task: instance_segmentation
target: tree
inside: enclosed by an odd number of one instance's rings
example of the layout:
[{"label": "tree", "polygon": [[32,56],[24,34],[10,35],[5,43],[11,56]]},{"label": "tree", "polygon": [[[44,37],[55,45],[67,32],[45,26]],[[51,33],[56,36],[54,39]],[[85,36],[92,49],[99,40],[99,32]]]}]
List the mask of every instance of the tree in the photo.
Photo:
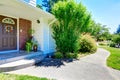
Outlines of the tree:
[{"label": "tree", "polygon": [[52,13],[54,14],[58,21],[54,24],[52,28],[53,28],[53,38],[55,39],[57,47],[56,47],[58,51],[60,51],[62,53],[66,53],[70,52],[72,53],[77,51],[78,49],[79,51],[79,45],[78,47],[79,42],[78,41],[79,37],[82,32],[86,32],[90,25],[91,21],[91,16],[89,12],[87,10],[85,6],[84,7],[82,3],[80,3],[78,4],[73,1],[74,0],[70,0],[68,1],[60,1],[54,5],[54,7],[52,9]]},{"label": "tree", "polygon": [[116,43],[114,44],[118,46],[119,48],[120,46],[120,34],[114,34],[112,38],[113,43]]},{"label": "tree", "polygon": [[111,35],[108,28],[107,29],[106,25],[103,25],[99,23],[97,23],[93,20],[90,20],[89,28],[88,26],[86,29],[85,31],[84,29],[84,32],[89,33],[97,39],[98,41],[109,40],[112,38],[110,37]]},{"label": "tree", "polygon": [[109,31],[109,28],[106,27],[106,25],[101,25],[100,27],[100,31],[99,32],[96,36],[96,37],[98,41],[111,40],[111,36],[110,38],[111,35]]},{"label": "tree", "polygon": [[119,25],[117,30],[116,33],[117,34],[119,34],[120,32],[120,25]]},{"label": "tree", "polygon": [[43,2],[42,6],[43,6],[47,9],[45,10],[51,13],[52,8],[56,2],[57,3],[59,1],[66,1],[64,0],[44,0],[41,2]]},{"label": "tree", "polygon": [[102,35],[105,39],[106,40],[111,40],[111,35],[109,31],[109,30],[110,29],[105,26],[103,26],[103,30]]},{"label": "tree", "polygon": [[41,5],[37,4],[36,8],[37,7],[41,9],[43,9]]},{"label": "tree", "polygon": [[100,23],[96,23],[95,21],[91,21],[90,27],[88,29],[88,33],[89,33],[93,36],[97,37],[97,36],[100,32],[102,28]]},{"label": "tree", "polygon": [[89,27],[90,29],[89,28],[91,35],[96,36],[94,37],[98,40],[97,41],[110,40],[112,38],[110,37],[111,35],[109,31],[109,28],[106,27],[106,25],[103,25],[99,23],[95,23],[94,20],[91,25],[91,27]]},{"label": "tree", "polygon": [[46,8],[46,11],[50,12],[50,6],[51,8],[50,3],[50,1],[48,0],[44,0],[41,2],[43,2],[42,6]]}]

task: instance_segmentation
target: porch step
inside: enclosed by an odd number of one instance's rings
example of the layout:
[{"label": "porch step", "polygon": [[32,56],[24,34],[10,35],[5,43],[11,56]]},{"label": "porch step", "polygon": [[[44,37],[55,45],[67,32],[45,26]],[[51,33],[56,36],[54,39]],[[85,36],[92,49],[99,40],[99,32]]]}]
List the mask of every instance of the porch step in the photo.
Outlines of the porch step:
[{"label": "porch step", "polygon": [[[14,53],[14,54],[12,53],[8,54],[10,53],[6,54],[6,57],[5,58],[1,59],[0,60],[0,65],[3,64],[4,64],[15,61],[23,59],[29,59],[37,56],[41,56],[42,54],[42,52],[33,52],[35,53],[31,52],[33,53],[24,53],[24,55],[18,55],[18,53]],[[7,57],[9,55],[13,55],[13,56],[14,57]],[[14,56],[14,55],[16,55],[17,54],[17,56]],[[20,52],[20,54],[21,54],[21,53]]]},{"label": "porch step", "polygon": [[40,55],[42,56],[37,56],[29,58],[29,57],[25,59],[23,59],[16,61],[4,64],[0,65],[0,72],[6,72],[20,69],[28,67],[40,62],[45,58],[45,55]]}]

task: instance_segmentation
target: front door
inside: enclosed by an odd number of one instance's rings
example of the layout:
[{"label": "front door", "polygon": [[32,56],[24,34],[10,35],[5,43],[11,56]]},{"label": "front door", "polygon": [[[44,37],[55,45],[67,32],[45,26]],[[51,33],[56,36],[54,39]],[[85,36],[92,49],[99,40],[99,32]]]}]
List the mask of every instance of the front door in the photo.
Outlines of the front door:
[{"label": "front door", "polygon": [[31,28],[31,21],[29,20],[24,19],[20,18],[19,21],[19,33],[20,31],[19,36],[19,46],[20,50],[24,50],[25,48],[26,41],[30,38],[31,34],[29,34],[29,32]]},{"label": "front door", "polygon": [[[1,19],[0,26],[0,51],[4,51],[13,50],[17,50],[17,26],[14,24],[8,22],[13,19],[9,18],[6,18],[2,16],[0,16],[0,21]],[[7,19],[6,21],[5,23],[5,19]],[[7,20],[8,20],[8,21],[7,22]]]}]

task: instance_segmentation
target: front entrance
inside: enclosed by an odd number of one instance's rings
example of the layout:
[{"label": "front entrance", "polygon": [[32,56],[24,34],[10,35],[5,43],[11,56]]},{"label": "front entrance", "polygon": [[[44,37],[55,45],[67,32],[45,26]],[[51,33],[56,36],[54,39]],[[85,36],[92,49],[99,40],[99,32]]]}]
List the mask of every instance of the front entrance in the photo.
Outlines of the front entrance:
[{"label": "front entrance", "polygon": [[0,51],[16,50],[17,50],[17,20],[9,17],[1,16],[0,17]]},{"label": "front entrance", "polygon": [[31,34],[29,32],[31,29],[31,21],[29,20],[24,19],[20,18],[19,21],[19,48],[20,50],[24,50],[25,48],[26,41],[31,37]]}]

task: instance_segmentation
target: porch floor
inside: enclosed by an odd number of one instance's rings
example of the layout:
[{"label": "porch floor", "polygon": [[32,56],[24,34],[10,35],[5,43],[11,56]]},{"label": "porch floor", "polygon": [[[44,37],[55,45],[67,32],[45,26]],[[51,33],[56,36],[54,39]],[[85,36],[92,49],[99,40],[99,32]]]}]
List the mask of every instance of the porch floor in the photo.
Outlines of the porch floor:
[{"label": "porch floor", "polygon": [[14,58],[15,57],[27,55],[24,50],[23,52],[20,51],[18,52],[12,52],[1,54],[0,55],[0,60],[11,58]]},{"label": "porch floor", "polygon": [[12,58],[23,56],[34,54],[41,53],[42,55],[42,52],[41,51],[37,52],[29,52],[29,53],[25,51],[20,51],[16,52],[12,52],[0,54],[0,60],[2,60]]},{"label": "porch floor", "polygon": [[40,51],[36,52],[31,52],[27,53],[26,51],[18,51],[20,52],[16,52],[8,53],[0,54],[0,65],[3,64],[10,63],[8,62],[13,62],[18,60],[25,59],[29,60],[35,58],[42,58],[40,57],[45,58],[43,57],[47,56]]},{"label": "porch floor", "polygon": [[46,56],[45,54],[44,54],[40,51],[36,52],[32,52],[28,53],[24,51],[19,51],[21,52],[8,53],[4,54],[0,54],[0,72],[3,72],[15,70],[27,67],[31,66],[42,61]]}]

